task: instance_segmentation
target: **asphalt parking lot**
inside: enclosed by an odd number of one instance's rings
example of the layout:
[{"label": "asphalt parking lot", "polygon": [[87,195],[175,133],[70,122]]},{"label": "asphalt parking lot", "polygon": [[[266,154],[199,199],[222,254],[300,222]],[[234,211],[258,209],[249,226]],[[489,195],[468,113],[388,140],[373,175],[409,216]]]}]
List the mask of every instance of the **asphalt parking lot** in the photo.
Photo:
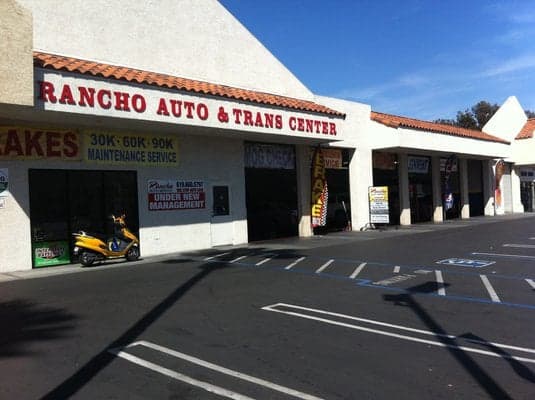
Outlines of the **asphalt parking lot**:
[{"label": "asphalt parking lot", "polygon": [[535,218],[528,215],[416,226],[409,229],[361,232],[341,232],[321,237],[272,241],[148,259],[135,263],[115,263],[89,268],[70,266],[46,270],[4,274],[0,286],[0,315],[5,327],[0,334],[0,370],[4,378],[0,388],[0,398],[47,398],[292,399],[412,399],[416,398],[471,399],[532,399],[535,395],[535,341],[534,337],[535,287],[535,232],[531,231]]}]

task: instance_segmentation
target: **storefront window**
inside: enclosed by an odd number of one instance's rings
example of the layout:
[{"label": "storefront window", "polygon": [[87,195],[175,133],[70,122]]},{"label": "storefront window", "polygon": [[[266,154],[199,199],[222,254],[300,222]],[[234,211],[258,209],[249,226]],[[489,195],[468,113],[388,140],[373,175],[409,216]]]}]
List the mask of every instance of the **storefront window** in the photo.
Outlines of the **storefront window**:
[{"label": "storefront window", "polygon": [[131,231],[137,234],[139,229],[138,216],[137,173],[129,171],[43,170],[31,169],[29,173],[31,229],[34,267],[53,265],[71,262],[68,252],[72,245],[72,233],[81,230],[110,237],[113,233],[113,225],[110,214],[118,215],[125,214],[127,223]]}]

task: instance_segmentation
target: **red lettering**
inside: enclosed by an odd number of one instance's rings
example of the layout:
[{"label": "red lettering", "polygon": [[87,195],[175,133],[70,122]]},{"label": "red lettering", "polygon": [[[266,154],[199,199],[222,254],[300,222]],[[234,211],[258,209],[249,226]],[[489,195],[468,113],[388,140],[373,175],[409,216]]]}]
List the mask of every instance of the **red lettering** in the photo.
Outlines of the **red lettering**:
[{"label": "red lettering", "polygon": [[171,110],[174,116],[177,117],[181,117],[182,105],[182,101],[172,100],[170,100],[171,104]]},{"label": "red lettering", "polygon": [[252,112],[248,111],[249,110],[245,110],[243,111],[244,117],[244,125],[246,125],[250,126],[254,125],[252,118]]},{"label": "red lettering", "polygon": [[61,152],[56,148],[61,145],[60,138],[60,133],[56,132],[46,132],[46,156],[49,157],[59,157],[61,156]]},{"label": "red lettering", "polygon": [[[111,91],[102,89],[98,91],[97,96],[97,101],[100,107],[104,109],[108,109],[111,108]],[[104,99],[105,95],[107,98],[107,100]]]},{"label": "red lettering", "polygon": [[41,81],[39,82],[40,88],[40,94],[39,99],[45,102],[47,102],[56,103],[57,99],[55,95],[54,94],[55,89],[53,84],[50,82],[45,81]]},{"label": "red lettering", "polygon": [[7,135],[6,142],[4,150],[4,154],[5,156],[9,156],[11,152],[15,152],[16,157],[17,156],[21,156],[23,155],[23,151],[21,143],[16,130],[12,129],[13,130],[8,130]]},{"label": "red lettering", "polygon": [[70,158],[75,157],[78,155],[79,149],[77,137],[77,135],[72,132],[69,132],[64,135],[64,144],[63,153],[65,157],[69,157]]},{"label": "red lettering", "polygon": [[69,85],[65,84],[63,87],[60,99],[59,98],[59,103],[65,104],[74,105],[76,104],[73,97],[72,92]]},{"label": "red lettering", "polygon": [[141,113],[145,112],[146,108],[146,101],[144,97],[142,95],[138,94],[134,94],[132,97],[132,106],[137,113]]},{"label": "red lettering", "polygon": [[282,116],[280,115],[276,115],[275,118],[275,128],[278,129],[282,129],[283,123]]},{"label": "red lettering", "polygon": [[305,127],[304,129],[304,119],[302,118],[298,118],[298,130],[300,131],[304,131]]},{"label": "red lettering", "polygon": [[258,112],[256,114],[255,126],[258,127],[262,127],[264,126],[262,118],[262,114]]},{"label": "red lettering", "polygon": [[265,127],[268,128],[273,128],[274,125],[273,124],[274,116],[275,115],[266,113],[264,114],[265,118]]},{"label": "red lettering", "polygon": [[195,106],[196,105],[192,102],[184,102],[183,105],[186,111],[186,117],[190,119],[193,118],[193,110]]},{"label": "red lettering", "polygon": [[324,134],[328,134],[329,132],[329,124],[326,122],[322,122],[322,133]]},{"label": "red lettering", "polygon": [[79,93],[80,94],[79,99],[78,105],[83,106],[84,106],[88,105],[93,108],[94,106],[94,101],[95,89],[93,88],[78,87]]},{"label": "red lettering", "polygon": [[334,123],[329,123],[330,127],[330,135],[337,135],[336,128],[336,124]]},{"label": "red lettering", "polygon": [[321,125],[321,121],[319,121],[315,120],[314,122],[315,130],[316,128],[316,133],[320,133]]},{"label": "red lettering", "polygon": [[[166,102],[164,98],[160,98],[158,107],[157,112],[158,115],[163,115],[168,116],[170,115],[168,110]],[[174,100],[170,101],[173,102],[173,101]]]},{"label": "red lettering", "polygon": [[313,132],[313,120],[307,119],[306,122],[306,132],[310,132],[309,133]]},{"label": "red lettering", "polygon": [[235,123],[237,124],[241,124],[241,123],[240,119],[242,114],[242,110],[238,109],[233,109],[232,111],[235,117]]},{"label": "red lettering", "polygon": [[43,150],[39,141],[43,133],[40,131],[32,132],[28,130],[25,133],[25,155],[30,157],[35,149],[36,156],[43,156],[44,154]]},{"label": "red lettering", "polygon": [[128,93],[120,92],[114,92],[115,100],[115,109],[121,111],[130,111],[129,104],[129,95]]},{"label": "red lettering", "polygon": [[202,120],[207,120],[208,118],[209,113],[208,108],[204,103],[199,103],[197,107],[197,113],[198,117]]},{"label": "red lettering", "polygon": [[295,131],[296,129],[296,118],[292,116],[292,117],[289,118],[289,126],[291,130]]}]

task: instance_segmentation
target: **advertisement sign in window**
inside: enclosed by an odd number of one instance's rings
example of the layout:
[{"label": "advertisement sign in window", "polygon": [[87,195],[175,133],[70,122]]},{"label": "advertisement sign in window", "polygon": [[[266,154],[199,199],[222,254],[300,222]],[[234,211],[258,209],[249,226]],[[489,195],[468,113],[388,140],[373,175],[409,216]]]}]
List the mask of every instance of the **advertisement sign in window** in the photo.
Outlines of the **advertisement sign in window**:
[{"label": "advertisement sign in window", "polygon": [[51,242],[39,242],[33,244],[33,259],[35,268],[57,265],[67,264],[70,263],[69,242],[67,241],[55,241]]},{"label": "advertisement sign in window", "polygon": [[0,197],[7,197],[9,194],[9,177],[8,170],[9,169],[5,168],[4,169],[0,168]]},{"label": "advertisement sign in window", "polygon": [[379,186],[377,187],[369,187],[369,197],[370,219],[370,223],[389,223],[389,216],[388,193],[388,186]]},{"label": "advertisement sign in window", "polygon": [[150,211],[178,210],[193,209],[203,209],[206,207],[204,182],[195,180],[188,181],[166,180],[148,180],[148,207]]}]

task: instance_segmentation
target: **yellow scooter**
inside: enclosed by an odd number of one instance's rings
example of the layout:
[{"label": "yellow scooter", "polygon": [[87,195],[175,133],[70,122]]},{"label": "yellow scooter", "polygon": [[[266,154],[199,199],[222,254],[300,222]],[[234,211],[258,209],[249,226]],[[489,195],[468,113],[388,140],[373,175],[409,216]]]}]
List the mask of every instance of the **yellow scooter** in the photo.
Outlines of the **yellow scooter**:
[{"label": "yellow scooter", "polygon": [[89,266],[98,261],[102,261],[106,259],[111,259],[125,257],[129,261],[135,261],[140,257],[139,244],[139,239],[126,227],[125,218],[125,214],[119,217],[111,216],[114,223],[114,230],[115,234],[113,238],[108,239],[106,244],[102,239],[89,235],[83,231],[73,234],[75,241],[73,252],[74,255],[79,257],[80,263],[84,266]]}]

